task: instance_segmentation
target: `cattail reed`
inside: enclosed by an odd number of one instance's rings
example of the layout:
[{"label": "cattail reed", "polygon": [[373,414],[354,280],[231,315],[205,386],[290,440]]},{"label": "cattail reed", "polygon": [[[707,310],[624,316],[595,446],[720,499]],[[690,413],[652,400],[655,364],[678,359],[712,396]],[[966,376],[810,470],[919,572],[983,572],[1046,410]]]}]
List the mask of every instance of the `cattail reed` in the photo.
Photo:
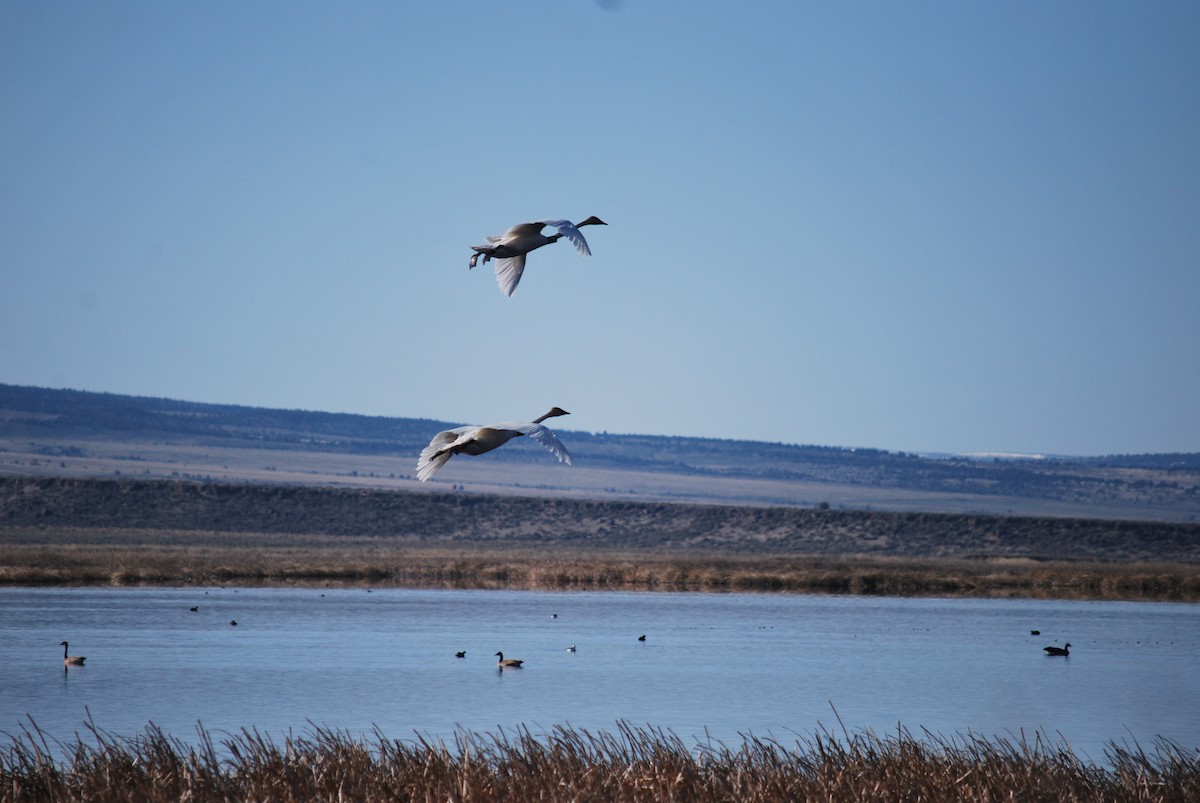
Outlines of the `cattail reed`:
[{"label": "cattail reed", "polygon": [[1195,751],[1161,739],[1148,754],[1142,747],[1111,744],[1103,767],[1080,760],[1066,743],[1041,736],[989,740],[972,734],[942,737],[924,731],[918,739],[902,728],[884,737],[871,732],[833,734],[823,728],[790,744],[747,735],[734,747],[713,741],[689,746],[669,731],[620,722],[614,731],[593,732],[562,726],[536,733],[525,727],[491,733],[458,732],[450,743],[420,735],[407,739],[389,738],[377,730],[365,738],[315,725],[301,735],[288,734],[280,743],[250,728],[217,744],[202,729],[196,744],[186,744],[150,724],[140,736],[115,739],[88,723],[89,734],[63,744],[53,742],[31,722],[0,753],[0,801],[192,801],[427,800],[474,801],[510,800],[741,801],[850,800],[1192,801],[1200,799],[1200,757]]},{"label": "cattail reed", "polygon": [[428,588],[825,593],[907,596],[952,596],[1179,601],[1200,601],[1200,563],[1107,563],[784,555],[767,557],[706,553],[640,553],[560,549],[445,548],[389,545],[369,539],[305,536],[292,539],[274,535],[158,532],[140,534],[137,546],[123,545],[116,535],[107,543],[0,543],[0,585],[211,585],[368,584]]}]

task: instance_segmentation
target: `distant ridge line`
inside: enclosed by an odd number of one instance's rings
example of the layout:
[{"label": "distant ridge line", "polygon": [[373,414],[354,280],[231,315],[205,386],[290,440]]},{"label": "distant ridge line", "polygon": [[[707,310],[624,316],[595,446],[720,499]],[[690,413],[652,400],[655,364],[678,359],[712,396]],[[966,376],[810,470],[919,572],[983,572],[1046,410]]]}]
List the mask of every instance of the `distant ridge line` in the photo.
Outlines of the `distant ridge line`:
[{"label": "distant ridge line", "polygon": [[[6,418],[4,413],[32,408],[53,416],[92,416],[79,423],[106,424],[125,431],[149,423],[175,431],[208,434],[218,422],[233,427],[236,420],[246,427],[247,421],[262,424],[287,419],[297,425],[328,425],[335,434],[359,429],[349,422],[371,426],[369,433],[378,436],[379,429],[405,431],[417,426],[423,434],[433,427],[455,426],[463,423],[435,419],[309,410],[298,408],[274,408],[223,403],[197,402],[161,397],[128,395],[109,392],[0,384],[0,424],[21,420]],[[1059,460],[1075,462],[1116,461],[1130,465],[1200,469],[1200,453],[1157,453],[1086,456],[1004,453],[918,453],[894,452],[868,447],[829,446],[693,436],[679,436],[627,433],[591,433],[560,428],[566,432],[601,438],[641,438],[739,444],[768,447],[825,451],[834,453],[887,455],[920,460],[980,460],[1033,461]],[[206,419],[181,419],[173,422],[162,414],[168,411],[173,414],[189,413]],[[155,410],[152,404],[167,410]]]},{"label": "distant ridge line", "polygon": [[[559,429],[576,465],[547,479],[542,473],[546,454],[534,444],[518,443],[489,455],[474,468],[459,467],[459,477],[473,476],[472,484],[524,493],[556,482],[569,495],[812,507],[819,504],[886,509],[915,509],[1144,520],[1193,521],[1200,519],[1200,454],[1130,455],[1099,458],[989,459],[927,456],[874,449],[801,445],[695,437],[596,433]],[[419,453],[434,434],[458,422],[214,404],[76,390],[60,390],[0,384],[0,475],[54,475],[95,477],[137,475],[235,481],[238,474],[222,471],[226,456],[258,469],[240,475],[249,482],[338,483],[346,478],[365,485],[357,470],[370,461],[382,469],[387,487],[410,480]],[[164,463],[164,443],[184,447]],[[493,470],[497,465],[520,466],[521,472]],[[275,457],[255,457],[270,450]]]}]

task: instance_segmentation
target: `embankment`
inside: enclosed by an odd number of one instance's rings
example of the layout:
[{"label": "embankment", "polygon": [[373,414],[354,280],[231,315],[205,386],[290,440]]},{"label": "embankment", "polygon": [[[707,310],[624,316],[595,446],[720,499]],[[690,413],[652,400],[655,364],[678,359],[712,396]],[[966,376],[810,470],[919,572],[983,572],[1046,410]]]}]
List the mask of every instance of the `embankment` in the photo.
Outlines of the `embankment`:
[{"label": "embankment", "polygon": [[727,553],[742,556],[794,555],[926,558],[997,558],[1068,561],[1200,563],[1200,524],[1026,517],[606,501],[451,493],[427,493],[273,485],[202,484],[193,482],[11,478],[0,479],[0,528],[95,528],[367,537],[406,540],[429,546],[566,547],[595,550]]}]

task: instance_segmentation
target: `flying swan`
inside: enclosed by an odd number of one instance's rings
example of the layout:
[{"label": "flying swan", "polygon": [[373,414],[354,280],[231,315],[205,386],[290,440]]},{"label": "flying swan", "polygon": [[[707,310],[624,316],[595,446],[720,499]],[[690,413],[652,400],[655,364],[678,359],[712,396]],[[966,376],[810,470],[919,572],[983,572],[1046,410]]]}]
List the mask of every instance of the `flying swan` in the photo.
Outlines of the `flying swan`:
[{"label": "flying swan", "polygon": [[548,418],[567,415],[568,411],[554,406],[550,411],[531,422],[512,421],[484,426],[469,425],[439,432],[421,453],[417,463],[417,478],[424,483],[435,473],[455,454],[480,455],[499,447],[515,437],[525,435],[532,438],[552,452],[562,462],[571,466],[572,460],[566,448],[552,431],[540,423]]},{"label": "flying swan", "polygon": [[[525,265],[525,254],[565,237],[574,245],[579,254],[586,257],[591,255],[588,244],[579,229],[589,225],[608,225],[596,216],[592,216],[574,225],[568,220],[545,220],[519,224],[508,229],[503,235],[486,237],[488,245],[470,247],[476,252],[470,259],[469,268],[475,268],[480,255],[484,257],[483,264],[494,258],[497,281],[501,290],[506,296],[511,297],[521,278]],[[557,229],[557,234],[547,235],[542,233],[547,226]]]}]

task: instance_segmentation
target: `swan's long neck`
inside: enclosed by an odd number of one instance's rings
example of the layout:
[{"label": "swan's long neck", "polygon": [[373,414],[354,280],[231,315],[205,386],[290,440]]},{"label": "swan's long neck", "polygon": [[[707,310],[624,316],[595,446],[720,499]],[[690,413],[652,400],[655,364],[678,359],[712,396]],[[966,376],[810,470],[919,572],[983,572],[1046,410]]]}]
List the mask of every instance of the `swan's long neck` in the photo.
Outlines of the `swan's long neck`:
[{"label": "swan's long neck", "polygon": [[532,423],[538,424],[547,419],[553,417],[569,415],[569,412],[555,406],[550,409],[547,413],[536,419]]}]

